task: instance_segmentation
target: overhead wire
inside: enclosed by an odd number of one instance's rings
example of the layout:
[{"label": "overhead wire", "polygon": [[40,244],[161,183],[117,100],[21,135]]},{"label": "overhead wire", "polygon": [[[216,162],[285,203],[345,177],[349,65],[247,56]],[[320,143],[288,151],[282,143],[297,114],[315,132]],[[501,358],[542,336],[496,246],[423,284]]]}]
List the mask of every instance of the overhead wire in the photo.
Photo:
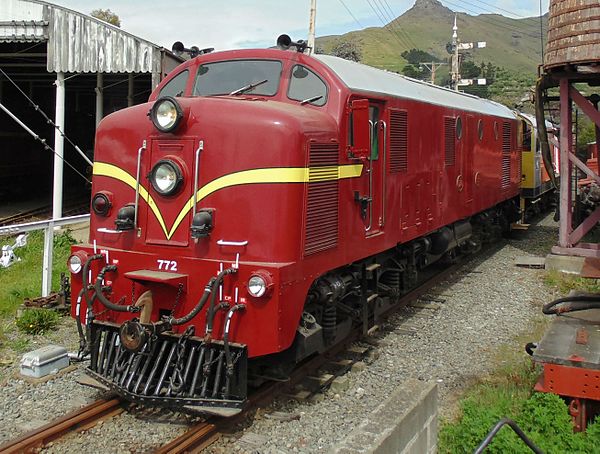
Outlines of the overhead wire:
[{"label": "overhead wire", "polygon": [[[490,21],[479,16],[472,16],[472,19],[479,21],[485,24],[493,26],[502,28],[512,32],[518,32],[533,38],[537,39],[539,35],[532,35],[525,33],[517,27],[512,27],[507,24],[503,24],[492,21]],[[445,0],[445,4],[446,3],[457,8],[459,8],[471,13],[478,14],[463,6],[453,3],[447,0]],[[531,50],[537,53],[539,49],[532,47],[528,45],[523,45],[523,49],[524,48]]]},{"label": "overhead wire", "polygon": [[393,31],[388,28],[385,27],[385,21],[377,10],[373,5],[370,0],[366,0],[366,1],[379,19],[383,26],[383,29],[390,33],[391,36],[403,47],[407,46],[406,45]]},{"label": "overhead wire", "polygon": [[394,19],[393,15],[389,14],[381,2],[381,0],[372,0],[375,6],[381,14],[384,19],[383,27],[387,29],[392,31],[399,39],[403,44],[405,46],[410,49],[410,42],[400,32],[393,24]]},{"label": "overhead wire", "polygon": [[[406,37],[407,40],[411,46],[411,48],[416,48],[418,47],[414,42],[408,33],[406,32],[396,23],[395,25],[398,30],[402,35]],[[400,16],[394,13],[394,12],[389,4],[387,0],[383,0],[384,4],[386,5],[390,15],[393,19],[390,23],[390,25],[394,23]]]},{"label": "overhead wire", "polygon": [[[88,164],[93,165],[93,164],[75,143],[72,142],[65,134],[48,116],[20,87],[1,67],[0,69],[0,73],[25,97],[35,110],[39,112],[43,116],[47,123],[53,127],[61,136],[64,139],[79,153]],[[45,150],[48,150],[58,157],[77,174],[90,183],[89,179],[76,169],[73,165],[46,143],[45,139],[42,139],[36,134],[28,128],[25,129],[37,140],[43,145]],[[2,106],[4,111],[16,121],[24,126],[20,120],[9,111],[7,107]]]},{"label": "overhead wire", "polygon": [[[486,19],[481,17],[481,12],[474,11],[471,9],[459,4],[453,3],[447,0],[445,0],[445,3],[475,15],[477,15],[472,17],[485,23],[506,29],[511,31],[516,32],[522,33],[530,37],[537,39],[539,35],[537,32],[533,35],[529,33],[524,33],[521,27],[513,25],[500,23]],[[463,0],[456,0],[456,1],[467,4],[472,5],[468,2]]]},{"label": "overhead wire", "polygon": [[[356,17],[352,12],[350,9],[343,0],[339,0],[340,2],[346,10],[354,20],[359,26],[362,30],[366,28]],[[378,41],[380,45],[384,46],[384,44],[377,35],[373,35],[373,36],[377,42]]]}]

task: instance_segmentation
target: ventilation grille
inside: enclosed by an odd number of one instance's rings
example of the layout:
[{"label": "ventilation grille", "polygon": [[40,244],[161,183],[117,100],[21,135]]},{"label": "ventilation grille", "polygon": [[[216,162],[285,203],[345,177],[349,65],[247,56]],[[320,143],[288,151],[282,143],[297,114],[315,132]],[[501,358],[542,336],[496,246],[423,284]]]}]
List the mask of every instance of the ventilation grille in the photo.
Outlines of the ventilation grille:
[{"label": "ventilation grille", "polygon": [[407,172],[408,136],[407,112],[402,110],[390,110],[390,173]]},{"label": "ventilation grille", "polygon": [[311,255],[337,246],[338,238],[338,166],[339,144],[325,144],[311,143],[309,153],[309,178],[305,224],[304,255]]},{"label": "ventilation grille", "polygon": [[511,124],[508,122],[503,122],[502,139],[502,174],[501,187],[503,190],[509,188],[510,184],[510,165],[511,161],[510,159],[512,132]]},{"label": "ventilation grille", "polygon": [[455,129],[456,119],[453,117],[444,117],[444,129],[445,151],[445,166],[455,166],[455,141],[456,143]]}]

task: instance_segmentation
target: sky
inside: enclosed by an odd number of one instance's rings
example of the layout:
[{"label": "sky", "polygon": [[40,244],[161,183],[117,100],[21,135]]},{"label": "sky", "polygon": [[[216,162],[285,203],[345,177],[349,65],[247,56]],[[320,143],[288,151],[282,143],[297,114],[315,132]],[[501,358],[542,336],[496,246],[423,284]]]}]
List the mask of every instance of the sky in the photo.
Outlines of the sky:
[{"label": "sky", "polygon": [[[274,45],[278,36],[283,33],[290,35],[293,40],[306,39],[308,34],[310,0],[289,1],[275,0],[114,0],[46,0],[86,14],[97,8],[109,9],[118,15],[121,21],[121,28],[128,32],[169,49],[175,41],[182,41],[187,48],[196,44],[199,48],[214,47],[216,51],[239,48],[268,47]],[[316,36],[339,34],[374,26],[379,27],[402,14],[414,4],[414,0],[317,0]],[[451,10],[465,12],[472,15],[494,13],[516,18],[539,16],[540,0],[441,0]],[[548,12],[548,0],[541,0],[542,13]]]}]

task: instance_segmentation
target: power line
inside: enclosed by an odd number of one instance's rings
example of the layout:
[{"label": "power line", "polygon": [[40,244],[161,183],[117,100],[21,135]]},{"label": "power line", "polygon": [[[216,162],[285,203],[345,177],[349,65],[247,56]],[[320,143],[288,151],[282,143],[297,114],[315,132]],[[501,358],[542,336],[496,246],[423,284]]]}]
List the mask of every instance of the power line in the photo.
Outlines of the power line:
[{"label": "power line", "polygon": [[[365,29],[366,27],[362,25],[362,24],[356,17],[345,3],[343,0],[339,0],[346,10],[354,20],[359,26],[361,29]],[[379,43],[382,47],[384,44],[379,38],[377,35],[373,35],[374,39],[379,42]]]},{"label": "power line", "polygon": [[383,0],[383,3],[386,5],[392,19],[389,25],[392,26],[393,23],[398,31],[404,36],[409,44],[410,44],[411,48],[416,48],[417,46],[416,45],[408,33],[407,33],[396,23],[394,24],[394,23],[399,16],[394,13],[387,0]]},{"label": "power line", "polygon": [[406,44],[402,42],[398,36],[391,30],[385,27],[385,21],[381,16],[380,14],[373,5],[370,0],[366,0],[366,1],[379,19],[383,26],[383,29],[389,32],[391,36],[395,38],[402,47],[406,46]]},{"label": "power line", "polygon": [[[473,16],[472,19],[477,20],[486,24],[505,29],[512,32],[518,32],[530,37],[538,39],[538,35],[531,35],[527,33],[523,33],[521,29],[513,27],[507,24],[502,24],[497,22],[485,20],[485,19],[479,16]],[[446,3],[455,7],[463,9],[474,14],[478,14],[464,7],[445,0],[445,4]],[[530,46],[524,45],[523,47],[538,53],[539,50]]]}]

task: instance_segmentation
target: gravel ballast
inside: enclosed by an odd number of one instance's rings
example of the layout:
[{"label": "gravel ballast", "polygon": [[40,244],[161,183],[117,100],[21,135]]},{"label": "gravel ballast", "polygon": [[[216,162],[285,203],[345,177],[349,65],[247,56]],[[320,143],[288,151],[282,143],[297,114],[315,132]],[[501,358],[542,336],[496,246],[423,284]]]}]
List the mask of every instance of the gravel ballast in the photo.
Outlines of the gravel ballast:
[{"label": "gravel ballast", "polygon": [[[515,342],[515,336],[531,331],[534,321],[542,319],[541,306],[553,297],[552,291],[542,283],[543,271],[517,267],[513,264],[517,257],[529,255],[544,256],[556,241],[558,229],[549,217],[527,232],[518,232],[514,239],[506,240],[467,262],[446,281],[428,292],[436,310],[407,307],[387,320],[377,338],[379,345],[367,361],[367,367],[354,369],[346,374],[347,389],[330,390],[309,402],[279,400],[266,409],[260,409],[249,419],[208,448],[207,452],[222,453],[236,452],[253,453],[325,452],[342,440],[379,404],[407,379],[434,381],[439,385],[439,408],[441,416],[448,417],[454,413],[457,395],[472,381],[489,373],[499,365],[498,357],[500,345],[523,352],[523,346]],[[41,384],[33,384],[20,379],[5,380],[0,393],[0,444],[37,424],[46,422],[99,397],[101,392],[74,383],[82,370],[78,370]],[[192,418],[167,412],[135,410],[109,420],[83,434],[75,434],[49,447],[46,452],[80,452],[85,449],[100,452],[146,452],[169,441],[182,432]],[[289,414],[289,418],[281,417],[281,412]],[[268,417],[278,411],[278,418]]]}]

